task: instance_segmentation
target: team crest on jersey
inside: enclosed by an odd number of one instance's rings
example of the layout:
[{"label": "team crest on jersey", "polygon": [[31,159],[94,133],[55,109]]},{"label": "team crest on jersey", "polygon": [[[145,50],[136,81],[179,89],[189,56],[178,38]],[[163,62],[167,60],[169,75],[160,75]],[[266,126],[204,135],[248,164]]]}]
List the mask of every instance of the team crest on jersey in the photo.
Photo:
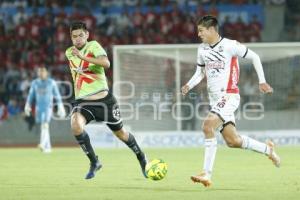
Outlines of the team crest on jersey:
[{"label": "team crest on jersey", "polygon": [[218,50],[219,52],[223,52],[224,48],[223,46],[219,46]]}]

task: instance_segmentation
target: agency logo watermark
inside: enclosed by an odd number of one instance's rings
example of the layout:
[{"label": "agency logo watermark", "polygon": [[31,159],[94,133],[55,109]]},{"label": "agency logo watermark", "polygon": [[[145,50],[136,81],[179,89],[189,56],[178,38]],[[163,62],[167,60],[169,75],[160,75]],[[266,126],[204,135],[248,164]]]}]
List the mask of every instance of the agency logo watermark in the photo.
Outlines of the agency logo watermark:
[{"label": "agency logo watermark", "polygon": [[[107,105],[99,100],[99,102],[95,101],[91,102],[87,101],[80,104],[80,108],[94,107],[100,109],[103,114],[103,121],[108,121],[110,116],[115,116],[124,120],[140,120],[141,118],[146,116],[148,120],[163,120],[167,117],[177,121],[180,120],[204,120],[209,112],[211,107],[209,100],[202,93],[198,94],[194,92],[190,92],[185,96],[181,95],[180,91],[160,93],[161,92],[139,92],[133,83],[129,81],[124,81],[120,82],[114,83],[114,91],[116,91],[115,96],[119,104],[114,106],[118,108],[118,112]],[[249,101],[240,105],[236,105],[237,108],[235,112],[235,119],[260,120],[264,118],[264,106],[261,102],[255,101]],[[71,98],[73,90],[71,83],[64,81],[59,81],[58,85],[62,94],[62,99],[65,100]],[[216,106],[219,106],[222,113],[231,114],[226,112],[226,103],[231,103],[225,101],[220,95],[220,101],[216,101]],[[64,105],[67,112],[67,116],[64,120],[70,119],[73,109],[72,103],[64,102]],[[53,119],[60,120],[57,115],[53,115]]]}]

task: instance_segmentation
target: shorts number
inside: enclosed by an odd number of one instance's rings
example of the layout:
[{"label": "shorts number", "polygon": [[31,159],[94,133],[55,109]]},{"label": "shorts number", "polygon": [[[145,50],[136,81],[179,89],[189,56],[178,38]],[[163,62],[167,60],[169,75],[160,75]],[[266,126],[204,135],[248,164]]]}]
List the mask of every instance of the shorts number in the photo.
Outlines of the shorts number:
[{"label": "shorts number", "polygon": [[226,100],[223,96],[221,102],[217,103],[217,107],[222,108],[224,107],[226,103]]}]

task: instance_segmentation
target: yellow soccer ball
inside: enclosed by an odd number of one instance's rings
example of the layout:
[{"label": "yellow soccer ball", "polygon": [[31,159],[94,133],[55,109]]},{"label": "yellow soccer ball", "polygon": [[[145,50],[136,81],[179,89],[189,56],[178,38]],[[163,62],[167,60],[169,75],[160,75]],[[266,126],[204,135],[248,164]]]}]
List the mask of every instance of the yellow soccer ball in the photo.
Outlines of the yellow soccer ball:
[{"label": "yellow soccer ball", "polygon": [[161,180],[166,176],[167,172],[167,163],[166,163],[161,159],[154,159],[147,163],[146,168],[146,174],[149,179],[157,181],[157,180]]}]

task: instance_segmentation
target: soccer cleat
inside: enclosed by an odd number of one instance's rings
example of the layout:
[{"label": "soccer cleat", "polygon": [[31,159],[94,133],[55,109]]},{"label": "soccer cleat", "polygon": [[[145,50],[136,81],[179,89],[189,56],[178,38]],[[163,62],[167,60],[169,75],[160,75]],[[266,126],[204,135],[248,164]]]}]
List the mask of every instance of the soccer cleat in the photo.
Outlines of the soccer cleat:
[{"label": "soccer cleat", "polygon": [[48,149],[43,149],[43,153],[51,153],[53,151],[51,149],[47,148]]},{"label": "soccer cleat", "polygon": [[148,162],[146,155],[143,153],[141,157],[142,158],[138,158],[142,171],[144,177],[147,178],[148,178],[146,172],[146,166]]},{"label": "soccer cleat", "polygon": [[191,176],[191,180],[195,183],[201,183],[206,187],[212,186],[211,185],[212,183],[210,179],[205,172],[203,172],[198,175]]},{"label": "soccer cleat", "polygon": [[52,149],[50,148],[46,148],[44,147],[40,144],[37,145],[37,146],[40,150],[41,152],[46,153],[51,153],[52,151]]},{"label": "soccer cleat", "polygon": [[37,146],[40,151],[43,151],[43,148],[41,144],[38,144]]},{"label": "soccer cleat", "polygon": [[276,167],[280,167],[280,157],[275,153],[274,146],[275,146],[273,142],[269,141],[267,141],[266,144],[270,149],[270,154],[268,156],[270,160],[272,160],[273,163]]},{"label": "soccer cleat", "polygon": [[85,179],[90,179],[94,177],[97,171],[101,169],[102,165],[98,160],[96,163],[90,163],[90,167],[89,171],[86,176]]}]

